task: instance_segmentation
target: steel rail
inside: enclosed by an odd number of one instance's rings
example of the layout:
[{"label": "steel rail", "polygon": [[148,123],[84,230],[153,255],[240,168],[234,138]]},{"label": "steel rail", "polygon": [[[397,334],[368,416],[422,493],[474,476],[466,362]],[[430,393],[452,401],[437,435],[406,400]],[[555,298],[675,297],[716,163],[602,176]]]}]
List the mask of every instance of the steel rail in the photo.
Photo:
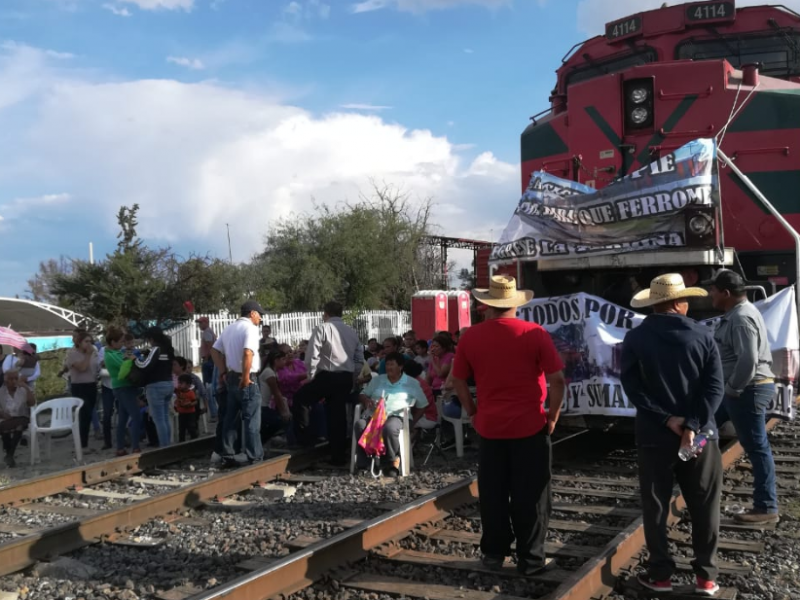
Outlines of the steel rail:
[{"label": "steel rail", "polygon": [[[188,600],[263,600],[279,596],[286,596],[304,589],[332,570],[364,557],[372,550],[383,544],[405,536],[417,525],[442,518],[443,513],[478,499],[477,477],[473,476],[421,497],[390,512],[362,523],[332,537],[318,542],[301,551],[293,553],[263,568],[187,599]],[[553,446],[568,442],[574,443],[586,430],[553,440]]]},{"label": "steel rail", "polygon": [[[443,513],[478,499],[477,478],[471,477],[424,496],[391,512],[360,524],[343,532],[276,561],[261,569],[230,581],[220,586],[193,596],[186,600],[261,600],[295,593],[309,586],[334,569],[364,557],[373,549],[404,536],[415,527],[427,521],[440,519]],[[547,596],[548,600],[589,600],[611,592],[621,572],[635,565],[635,558],[645,546],[643,522],[640,517],[608,543],[600,554],[586,563]],[[729,467],[745,454],[739,442],[733,442],[724,449],[722,456],[724,470]],[[684,499],[678,494],[672,500],[669,524],[676,524],[685,505]],[[774,418],[767,425],[769,431],[780,422]]]},{"label": "steel rail", "polygon": [[477,478],[473,476],[426,495],[391,512],[367,521],[325,540],[316,543],[303,550],[289,555],[260,570],[228,582],[216,588],[192,597],[187,600],[263,600],[280,595],[288,595],[308,587],[326,573],[349,562],[363,558],[371,550],[407,533],[416,526],[427,521],[440,519],[443,511],[449,511],[477,499]]},{"label": "steel rail", "polygon": [[215,476],[197,483],[189,483],[185,487],[149,498],[118,509],[102,512],[97,515],[38,532],[0,545],[0,575],[6,575],[23,569],[42,559],[48,559],[99,542],[116,532],[141,525],[152,519],[186,508],[195,507],[210,499],[227,496],[244,490],[261,483],[275,480],[291,468],[299,469],[319,458],[323,449],[318,448],[295,456],[286,454],[253,465]]},{"label": "steel rail", "polygon": [[[642,551],[646,544],[644,534],[643,519],[639,517],[609,542],[598,556],[585,563],[548,596],[548,600],[587,600],[610,593],[613,589],[620,574],[634,565],[636,556]],[[733,441],[722,451],[722,466],[725,471],[744,455],[744,450],[738,441]],[[672,526],[681,519],[681,511],[687,506],[682,494],[677,494],[672,500],[667,525]],[[771,419],[767,424],[767,431],[771,430],[780,423],[780,419]]]},{"label": "steel rail", "polygon": [[138,454],[133,454],[57,472],[26,480],[0,488],[0,506],[8,506],[22,503],[63,492],[71,487],[91,485],[123,476],[137,474],[149,469],[175,462],[194,456],[209,453],[213,450],[214,436],[208,436]]}]

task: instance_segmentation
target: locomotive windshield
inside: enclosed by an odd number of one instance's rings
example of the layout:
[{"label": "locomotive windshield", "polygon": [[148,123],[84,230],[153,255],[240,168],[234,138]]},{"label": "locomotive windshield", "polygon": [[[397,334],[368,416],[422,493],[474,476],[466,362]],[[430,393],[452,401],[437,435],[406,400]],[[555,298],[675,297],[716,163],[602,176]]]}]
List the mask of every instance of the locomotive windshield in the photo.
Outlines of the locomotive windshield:
[{"label": "locomotive windshield", "polygon": [[622,71],[631,67],[658,61],[658,57],[656,51],[651,48],[644,48],[636,51],[620,55],[601,61],[593,61],[589,58],[586,58],[586,64],[576,68],[566,76],[566,86],[594,78],[599,76]]},{"label": "locomotive windshield", "polygon": [[754,62],[762,65],[760,71],[765,75],[777,78],[787,78],[800,75],[800,32],[773,32],[768,35],[750,36],[722,36],[700,39],[690,39],[679,44],[676,50],[676,59],[705,60],[726,59],[735,69]]}]

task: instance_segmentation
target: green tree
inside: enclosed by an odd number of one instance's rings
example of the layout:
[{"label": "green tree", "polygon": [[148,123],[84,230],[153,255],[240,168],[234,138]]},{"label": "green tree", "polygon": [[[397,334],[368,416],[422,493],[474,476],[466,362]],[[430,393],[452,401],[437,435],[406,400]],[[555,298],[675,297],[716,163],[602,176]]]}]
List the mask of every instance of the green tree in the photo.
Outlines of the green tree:
[{"label": "green tree", "polygon": [[28,288],[25,292],[29,299],[39,302],[54,304],[58,303],[58,298],[53,292],[52,288],[55,278],[60,275],[65,275],[71,273],[73,268],[73,261],[63,255],[56,259],[50,259],[39,262],[39,271],[28,280]]},{"label": "green tree", "polygon": [[198,312],[215,312],[221,309],[238,307],[246,296],[245,283],[240,276],[241,268],[218,259],[193,255],[187,258],[180,257],[169,248],[149,248],[136,233],[138,204],[130,208],[122,207],[117,216],[120,231],[116,250],[94,265],[84,261],[73,261],[71,271],[53,276],[52,292],[60,304],[105,323],[144,327],[151,324],[164,325],[187,316],[185,301],[191,301]]},{"label": "green tree", "polygon": [[259,293],[269,296],[271,307],[278,311],[301,310],[319,310],[326,300],[337,299],[350,309],[383,308],[406,309],[410,304],[410,298],[429,269],[425,262],[421,240],[428,233],[431,202],[415,203],[408,195],[393,187],[374,185],[370,196],[361,196],[356,203],[345,203],[333,207],[323,204],[315,204],[313,213],[282,220],[266,235],[264,252],[254,261],[260,265],[261,279],[257,286]]}]

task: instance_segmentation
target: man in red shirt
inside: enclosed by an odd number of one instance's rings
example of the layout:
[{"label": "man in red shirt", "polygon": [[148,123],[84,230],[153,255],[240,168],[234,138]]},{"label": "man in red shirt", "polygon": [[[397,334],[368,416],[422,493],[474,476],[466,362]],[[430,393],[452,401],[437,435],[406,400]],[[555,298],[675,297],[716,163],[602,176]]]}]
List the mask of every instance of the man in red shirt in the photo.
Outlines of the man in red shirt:
[{"label": "man in red shirt", "polygon": [[[478,481],[482,527],[481,547],[484,567],[501,569],[516,537],[517,570],[522,574],[530,576],[545,568],[545,542],[551,505],[551,435],[559,416],[565,387],[562,361],[549,334],[537,324],[516,319],[516,309],[532,299],[533,293],[527,290],[517,291],[515,278],[506,276],[492,276],[489,289],[475,289],[472,293],[485,311],[485,321],[466,330],[459,341],[453,368],[452,382],[463,408],[471,418],[480,440]],[[466,379],[474,377],[477,389],[477,406],[473,400]],[[551,399],[549,413],[543,409],[549,382]]]}]

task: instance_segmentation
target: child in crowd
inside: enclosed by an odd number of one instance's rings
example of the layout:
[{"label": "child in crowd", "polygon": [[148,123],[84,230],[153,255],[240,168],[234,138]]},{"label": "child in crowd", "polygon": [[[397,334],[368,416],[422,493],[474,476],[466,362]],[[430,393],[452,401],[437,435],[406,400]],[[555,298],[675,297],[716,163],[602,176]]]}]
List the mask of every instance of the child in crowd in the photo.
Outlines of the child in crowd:
[{"label": "child in crowd", "polygon": [[175,409],[178,414],[179,434],[179,442],[185,442],[187,430],[192,440],[198,438],[197,409],[198,403],[191,375],[184,373],[178,376],[178,382],[175,392]]},{"label": "child in crowd", "polygon": [[437,426],[438,422],[438,411],[436,401],[432,390],[423,377],[423,371],[421,365],[414,361],[407,361],[403,367],[403,371],[407,376],[416,380],[420,385],[428,401],[428,405],[425,409],[424,415],[419,419],[415,425],[415,429],[429,430]]},{"label": "child in crowd", "polygon": [[427,340],[417,340],[414,344],[413,349],[415,354],[414,361],[421,365],[423,372],[423,377],[426,377],[427,372],[430,362],[430,356],[428,353],[429,348]]}]

